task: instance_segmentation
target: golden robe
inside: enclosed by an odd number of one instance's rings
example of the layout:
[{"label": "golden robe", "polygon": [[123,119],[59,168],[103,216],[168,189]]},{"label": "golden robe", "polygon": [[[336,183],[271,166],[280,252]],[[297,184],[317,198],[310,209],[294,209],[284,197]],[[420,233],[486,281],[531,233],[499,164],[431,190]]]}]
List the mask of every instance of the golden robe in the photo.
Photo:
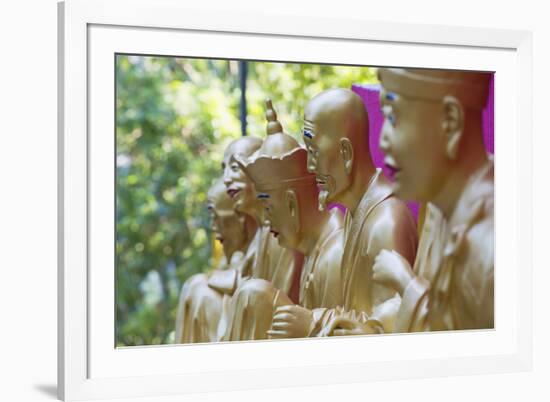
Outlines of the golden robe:
[{"label": "golden robe", "polygon": [[208,278],[216,271],[222,271],[239,264],[243,256],[242,253],[237,251],[233,255],[229,267],[226,260],[222,259],[216,270],[208,272],[196,274],[190,277],[183,285],[180,294],[176,319],[175,343],[194,343],[209,342],[217,340],[218,323],[223,310],[224,300],[224,295],[208,286]]},{"label": "golden robe", "polygon": [[242,282],[252,278],[263,279],[272,282],[279,288],[287,292],[292,285],[294,270],[294,253],[290,250],[285,249],[279,246],[275,237],[270,233],[270,229],[266,226],[262,226],[256,232],[253,239],[250,244],[244,257],[240,262],[224,273],[224,278],[217,277],[213,280],[209,280],[209,285],[218,291],[225,294],[232,295]]},{"label": "golden robe", "polygon": [[318,308],[331,308],[342,304],[341,264],[344,242],[344,233],[343,220],[339,211],[333,209],[330,213],[332,222],[328,223],[315,245],[312,254],[305,258],[301,274],[299,298],[299,305],[305,308],[312,310]]},{"label": "golden robe", "polygon": [[[342,304],[340,265],[343,251],[344,234],[342,218],[339,211],[333,210],[329,221],[326,225],[315,245],[311,254],[305,257],[301,275],[299,298],[301,306],[311,310],[322,307],[332,308]],[[294,304],[287,294],[288,290],[277,288],[276,283],[258,279],[252,279],[242,284],[237,290],[232,298],[231,307],[233,318],[222,340],[242,340],[265,339],[272,323],[273,314],[277,307]]]},{"label": "golden robe", "polygon": [[223,295],[209,287],[207,284],[207,275],[202,273],[194,275],[187,280],[181,289],[176,320],[175,343],[193,343],[210,342],[216,339],[218,322],[221,314]]},{"label": "golden robe", "polygon": [[250,275],[243,275],[252,278],[263,279],[272,283],[277,288],[287,293],[292,285],[292,281],[294,272],[294,251],[279,246],[277,239],[272,235],[268,226],[262,226],[260,236],[258,253],[250,269]]},{"label": "golden robe", "polygon": [[344,317],[363,322],[369,321],[376,327],[378,332],[392,332],[400,302],[400,296],[390,289],[374,282],[372,278],[374,259],[382,249],[395,250],[412,263],[415,257],[417,242],[417,233],[416,224],[408,208],[404,202],[393,196],[390,184],[378,168],[353,216],[347,211],[345,219],[345,244],[342,265],[343,304],[335,309],[318,309],[314,312],[315,326],[311,336],[323,336],[332,335],[333,325],[339,318]]},{"label": "golden robe", "polygon": [[438,208],[430,203],[427,208],[426,215],[414,269],[416,276],[405,289],[400,309],[397,317],[396,332],[494,328],[494,168],[491,160],[470,178],[450,218],[446,220]]},{"label": "golden robe", "polygon": [[[275,284],[287,293],[291,289],[295,269],[294,258],[294,252],[280,247],[276,239],[270,232],[269,226],[262,226],[257,231],[244,257],[236,266],[231,268],[229,280],[222,287],[209,281],[209,286],[224,295],[221,305],[221,313],[218,320],[216,340],[241,340],[256,339],[257,325],[246,319],[247,314],[248,298],[243,305],[242,293],[247,291],[250,286],[248,282],[254,279],[262,280]],[[274,300],[273,294],[270,303]]]}]

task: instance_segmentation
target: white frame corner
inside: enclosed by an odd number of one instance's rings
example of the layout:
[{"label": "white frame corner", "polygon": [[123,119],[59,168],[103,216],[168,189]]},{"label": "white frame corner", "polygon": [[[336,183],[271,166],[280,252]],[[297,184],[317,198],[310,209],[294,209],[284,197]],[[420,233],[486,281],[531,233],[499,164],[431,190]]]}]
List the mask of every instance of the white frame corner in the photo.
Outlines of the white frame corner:
[{"label": "white frame corner", "polygon": [[[60,399],[67,400],[166,395],[190,392],[231,390],[351,382],[431,376],[505,372],[530,370],[532,365],[532,162],[532,33],[524,31],[517,31],[348,20],[324,20],[301,16],[252,15],[236,12],[228,18],[227,12],[220,16],[189,9],[178,0],[69,0],[58,4],[58,131],[58,245],[58,391]],[[89,45],[88,28],[92,25],[157,28],[164,29],[264,35],[289,38],[318,38],[391,43],[414,43],[466,47],[507,49],[515,53],[516,91],[516,136],[521,133],[522,141],[518,142],[516,171],[518,213],[515,220],[519,232],[517,250],[521,252],[523,264],[517,278],[517,349],[511,354],[451,358],[449,367],[442,371],[440,362],[436,359],[421,360],[422,374],[411,374],[399,369],[399,362],[381,363],[376,367],[371,364],[317,365],[308,368],[312,375],[304,382],[300,368],[267,367],[230,373],[220,371],[147,377],[89,378],[89,308],[87,296],[89,279],[88,224],[88,129],[88,57]],[[237,381],[245,373],[248,383]]]}]

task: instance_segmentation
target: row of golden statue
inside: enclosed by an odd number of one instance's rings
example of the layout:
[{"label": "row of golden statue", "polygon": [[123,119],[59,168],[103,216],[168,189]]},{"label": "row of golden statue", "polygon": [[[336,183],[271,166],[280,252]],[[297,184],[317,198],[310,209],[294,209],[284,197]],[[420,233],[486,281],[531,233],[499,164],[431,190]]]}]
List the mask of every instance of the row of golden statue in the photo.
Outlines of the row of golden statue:
[{"label": "row of golden statue", "polygon": [[[232,142],[224,152],[223,175],[208,192],[208,205],[216,238],[223,243],[224,257],[219,267],[187,279],[181,291],[176,326],[175,343],[269,339],[494,328],[494,265],[493,162],[484,149],[481,114],[488,95],[490,75],[486,73],[421,69],[379,68],[378,73],[381,83],[380,100],[384,121],[379,144],[394,180],[390,181],[374,166],[369,151],[368,116],[361,97],[347,89],[329,89],[311,99],[304,110],[303,145],[284,132],[271,103],[267,101],[267,138],[245,136]],[[420,230],[404,200],[414,200],[424,206]],[[345,216],[338,208],[326,208],[334,203],[346,207]]]}]

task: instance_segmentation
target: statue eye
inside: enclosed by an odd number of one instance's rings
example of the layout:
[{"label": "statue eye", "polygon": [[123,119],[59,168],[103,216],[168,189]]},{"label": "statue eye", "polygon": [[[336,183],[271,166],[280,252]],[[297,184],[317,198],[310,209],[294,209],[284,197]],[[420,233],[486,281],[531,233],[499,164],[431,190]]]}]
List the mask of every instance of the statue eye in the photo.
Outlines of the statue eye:
[{"label": "statue eye", "polygon": [[309,139],[313,139],[313,133],[309,130],[307,129],[303,129],[303,136]]}]

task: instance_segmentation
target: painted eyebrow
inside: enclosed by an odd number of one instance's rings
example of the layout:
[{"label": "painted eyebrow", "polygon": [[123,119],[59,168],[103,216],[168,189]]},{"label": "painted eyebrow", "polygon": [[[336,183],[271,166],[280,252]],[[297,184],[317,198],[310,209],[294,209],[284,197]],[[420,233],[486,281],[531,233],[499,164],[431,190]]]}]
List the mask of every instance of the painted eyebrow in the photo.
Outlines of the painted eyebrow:
[{"label": "painted eyebrow", "polygon": [[268,199],[271,197],[268,194],[264,193],[259,193],[257,196],[258,199]]},{"label": "painted eyebrow", "polygon": [[307,129],[304,128],[303,131],[303,136],[308,138],[313,139],[313,135],[311,131]]}]

